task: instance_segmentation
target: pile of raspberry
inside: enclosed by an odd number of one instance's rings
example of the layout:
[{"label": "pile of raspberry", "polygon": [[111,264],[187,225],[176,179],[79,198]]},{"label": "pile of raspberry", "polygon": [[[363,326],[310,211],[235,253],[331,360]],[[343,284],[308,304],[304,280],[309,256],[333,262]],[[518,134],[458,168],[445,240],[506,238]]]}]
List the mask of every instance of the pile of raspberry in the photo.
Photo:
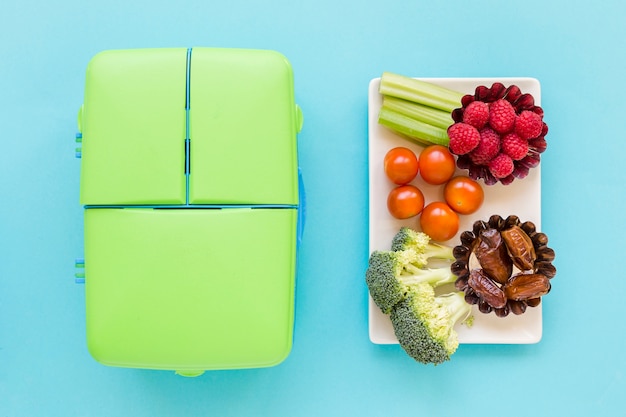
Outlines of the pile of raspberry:
[{"label": "pile of raspberry", "polygon": [[448,129],[450,151],[457,156],[457,166],[462,169],[467,169],[469,178],[476,179],[482,178],[485,184],[490,185],[500,182],[505,185],[512,183],[515,178],[521,179],[527,176],[530,169],[539,165],[540,155],[548,147],[545,138],[549,128],[543,120],[543,111],[540,106],[536,106],[532,94],[522,93],[519,87],[513,85],[506,87],[501,83],[495,83],[490,87],[478,86],[473,95],[465,95],[462,99],[462,107],[454,110],[452,114],[453,123]]}]

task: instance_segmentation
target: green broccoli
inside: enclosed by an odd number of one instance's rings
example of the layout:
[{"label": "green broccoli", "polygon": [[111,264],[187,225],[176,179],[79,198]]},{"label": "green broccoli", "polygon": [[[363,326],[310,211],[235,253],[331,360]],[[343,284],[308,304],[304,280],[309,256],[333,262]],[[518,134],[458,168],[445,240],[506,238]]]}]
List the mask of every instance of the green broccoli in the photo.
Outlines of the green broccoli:
[{"label": "green broccoli", "polygon": [[[365,278],[371,298],[383,313],[390,315],[395,334],[402,348],[418,362],[438,364],[448,360],[458,347],[458,337],[454,327],[458,322],[472,325],[471,305],[465,301],[463,293],[452,289],[448,290],[441,288],[435,294],[435,289],[444,285],[454,283],[457,277],[451,272],[451,264],[455,261],[452,248],[432,242],[428,235],[403,226],[393,239],[391,250],[378,250],[371,253]],[[440,261],[440,265],[429,263],[434,259]]]},{"label": "green broccoli", "polygon": [[408,227],[401,227],[397,234],[392,238],[391,251],[398,251],[411,250],[415,251],[418,258],[418,262],[421,266],[425,266],[430,259],[439,259],[449,261],[454,261],[453,249],[451,247],[432,242],[430,237],[425,233],[416,231]]},{"label": "green broccoli", "polygon": [[451,355],[457,350],[459,344],[457,334],[453,327],[458,322],[464,323],[471,327],[473,320],[471,313],[471,305],[464,300],[463,293],[455,292],[444,295],[436,296],[433,287],[426,283],[411,286],[406,297],[394,306],[390,314],[391,322],[400,345],[406,353],[417,361],[426,364],[440,364],[450,359]]},{"label": "green broccoli", "polygon": [[390,313],[394,305],[404,299],[409,287],[421,283],[426,283],[433,287],[455,282],[456,278],[449,266],[434,268],[423,268],[422,257],[413,250],[405,250],[403,251],[375,251],[370,255],[368,268],[366,272],[366,281],[371,296],[376,305],[386,314]]}]

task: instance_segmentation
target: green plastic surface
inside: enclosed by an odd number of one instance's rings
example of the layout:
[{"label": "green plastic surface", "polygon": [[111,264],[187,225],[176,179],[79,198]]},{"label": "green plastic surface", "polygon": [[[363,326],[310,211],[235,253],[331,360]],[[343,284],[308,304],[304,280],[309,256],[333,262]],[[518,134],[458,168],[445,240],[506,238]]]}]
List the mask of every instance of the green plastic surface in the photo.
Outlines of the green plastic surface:
[{"label": "green plastic surface", "polygon": [[285,359],[291,349],[294,317],[293,308],[299,201],[296,136],[303,118],[294,102],[293,77],[289,62],[277,52],[237,49],[195,48],[191,49],[152,49],[103,52],[94,57],[88,66],[84,101],[78,120],[82,135],[81,203],[85,205],[85,273],[88,347],[93,357],[105,365],[176,370],[180,375],[195,376],[206,370],[273,366]]},{"label": "green plastic surface", "polygon": [[191,147],[190,204],[298,204],[297,181],[296,135],[299,125],[294,98],[292,69],[286,58],[277,52],[239,49],[193,48],[191,56],[190,99],[190,110],[189,123]]},{"label": "green plastic surface", "polygon": [[86,74],[84,102],[79,122],[82,132],[81,204],[88,205],[115,204],[180,204],[185,202],[186,189],[184,168],[185,160],[187,48],[171,49],[150,49],[109,51],[101,52],[90,61]]},{"label": "green plastic surface", "polygon": [[284,360],[291,348],[293,325],[296,209],[90,209],[85,211],[87,337],[90,353],[100,362],[109,365],[157,369],[172,369],[191,376],[201,370],[272,366]]}]

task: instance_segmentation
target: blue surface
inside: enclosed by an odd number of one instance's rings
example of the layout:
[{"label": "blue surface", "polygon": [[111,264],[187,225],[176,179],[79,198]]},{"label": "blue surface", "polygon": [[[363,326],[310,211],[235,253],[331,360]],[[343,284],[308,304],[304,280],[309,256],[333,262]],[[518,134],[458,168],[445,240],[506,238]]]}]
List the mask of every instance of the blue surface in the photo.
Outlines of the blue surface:
[{"label": "blue surface", "polygon": [[[626,132],[623,76],[626,72],[624,2],[531,1],[506,3],[482,0],[471,2],[382,1],[342,2],[323,0],[243,2],[112,0],[105,2],[24,0],[3,3],[0,12],[0,342],[0,416],[180,416],[185,415],[358,416],[503,414],[512,415],[625,416],[622,398],[626,389],[626,335],[622,314],[626,288],[622,258],[626,244],[624,229]],[[74,258],[82,256],[82,210],[78,203],[79,160],[74,158],[77,108],[81,105],[86,62],[95,54],[107,48],[214,46],[275,49],[290,58],[296,77],[296,97],[306,117],[300,139],[300,159],[307,189],[307,225],[300,250],[294,351],[282,365],[271,369],[210,372],[189,380],[168,372],[107,368],[92,360],[85,347],[84,286],[74,284]],[[367,257],[367,85],[385,70],[423,77],[532,76],[542,83],[542,102],[550,128],[549,147],[542,159],[543,227],[557,253],[557,272],[552,293],[544,300],[544,336],[540,344],[516,346],[462,345],[450,362],[435,368],[416,364],[396,346],[371,345],[367,332],[367,295],[363,280]]]}]

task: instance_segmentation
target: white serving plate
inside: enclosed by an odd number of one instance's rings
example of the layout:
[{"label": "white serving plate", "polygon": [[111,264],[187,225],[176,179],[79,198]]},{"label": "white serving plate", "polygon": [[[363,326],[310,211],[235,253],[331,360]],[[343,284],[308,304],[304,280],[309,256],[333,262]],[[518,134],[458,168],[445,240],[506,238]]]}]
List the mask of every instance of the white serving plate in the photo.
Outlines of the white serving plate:
[{"label": "white serving plate", "polygon": [[[369,250],[389,250],[392,239],[401,226],[408,226],[420,231],[418,217],[405,220],[394,219],[387,211],[386,201],[388,193],[395,186],[384,176],[383,159],[388,150],[397,146],[407,147],[419,154],[422,147],[396,134],[378,123],[378,113],[382,103],[382,97],[378,91],[381,78],[374,78],[369,85],[368,112],[369,188]],[[480,180],[485,192],[485,201],[480,210],[473,214],[460,217],[460,226],[458,235],[444,243],[452,247],[460,244],[459,233],[471,229],[475,220],[487,220],[492,214],[498,214],[505,218],[509,215],[517,215],[521,221],[532,221],[541,231],[541,181],[540,166],[530,170],[528,177],[505,186],[499,183],[488,187]],[[527,309],[525,313],[518,316],[511,314],[504,318],[497,317],[494,313],[483,314],[474,306],[474,323],[472,327],[457,324],[459,342],[467,344],[527,344],[539,342],[542,336],[542,304],[536,307]],[[525,93],[530,93],[534,96],[536,105],[540,105],[540,84],[535,78],[421,78],[428,81],[468,94],[473,94],[476,86],[483,85],[490,87],[496,80],[507,86],[515,83]],[[398,343],[388,316],[381,312],[370,297],[369,302],[369,336],[372,343],[379,344],[394,344]],[[427,204],[432,201],[443,199],[442,186],[432,186],[424,183],[419,176],[412,183],[422,190]],[[459,175],[467,172],[457,169]]]}]

